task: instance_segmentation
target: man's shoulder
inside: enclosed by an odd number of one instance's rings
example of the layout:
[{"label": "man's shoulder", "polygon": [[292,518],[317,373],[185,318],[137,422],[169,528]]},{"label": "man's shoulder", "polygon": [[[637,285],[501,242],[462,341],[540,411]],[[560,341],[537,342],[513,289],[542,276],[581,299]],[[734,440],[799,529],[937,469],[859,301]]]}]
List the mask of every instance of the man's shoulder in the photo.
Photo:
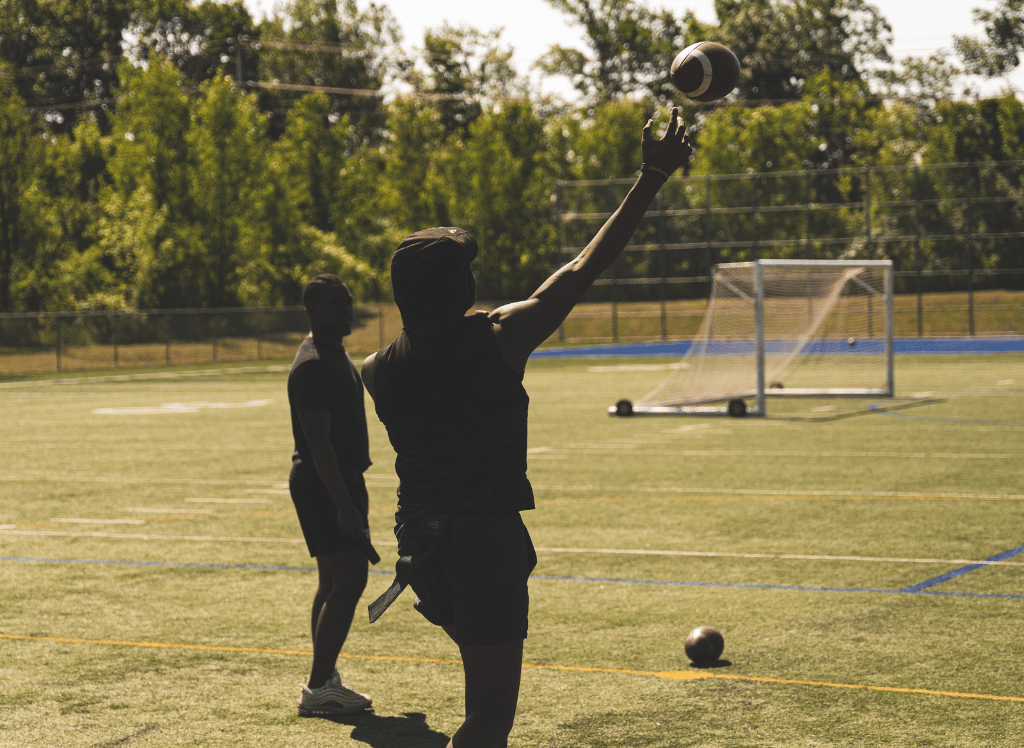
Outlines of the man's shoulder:
[{"label": "man's shoulder", "polygon": [[290,378],[309,364],[319,362],[320,360],[320,355],[311,337],[307,337],[302,341],[297,350],[290,368],[289,377]]}]

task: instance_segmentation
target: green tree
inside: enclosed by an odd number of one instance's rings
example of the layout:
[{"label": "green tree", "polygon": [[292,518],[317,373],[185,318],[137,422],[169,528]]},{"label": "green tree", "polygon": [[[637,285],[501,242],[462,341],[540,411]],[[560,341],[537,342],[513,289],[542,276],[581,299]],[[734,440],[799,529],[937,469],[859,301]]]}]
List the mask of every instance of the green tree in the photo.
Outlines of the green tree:
[{"label": "green tree", "polygon": [[[616,99],[633,93],[650,94],[667,98],[679,98],[668,77],[670,63],[675,55],[684,45],[684,26],[667,10],[654,11],[633,0],[547,0],[552,6],[561,11],[584,29],[587,51],[555,45],[537,64],[546,74],[567,76],[576,90],[592,100]],[[692,14],[688,14],[687,20],[692,20]]]},{"label": "green tree", "polygon": [[[1024,192],[1024,173],[1013,164],[999,163],[1019,160],[1024,139],[1024,105],[1012,95],[996,99],[943,102],[935,108],[940,123],[927,132],[925,164],[958,164],[950,167],[929,170],[928,175],[934,191],[941,202],[937,209],[945,233],[1016,233],[1024,217],[1021,202]],[[931,250],[942,267],[962,267],[969,262],[975,267],[1017,268],[1024,259],[1020,239],[990,239],[936,243]],[[963,198],[971,198],[970,205]]]},{"label": "green tree", "polygon": [[[110,186],[101,193],[103,240],[98,242],[105,253],[105,262],[125,284],[125,299],[128,307],[149,308],[184,306],[189,296],[178,291],[192,264],[188,255],[191,244],[188,228],[193,222],[194,210],[189,183],[189,134],[193,107],[185,89],[186,83],[174,64],[154,55],[141,67],[126,61],[121,64],[117,106],[111,117],[112,152],[107,164]],[[140,224],[140,230],[119,230],[116,224],[130,219]]]},{"label": "green tree", "polygon": [[[759,252],[774,252],[786,256],[798,251],[802,257],[811,251],[826,259],[846,249],[800,241],[808,236],[858,236],[864,219],[863,213],[843,206],[864,201],[867,182],[862,175],[839,170],[871,163],[861,133],[871,123],[871,109],[860,82],[839,82],[825,70],[807,81],[804,100],[780,105],[749,108],[730,107],[717,110],[706,118],[698,135],[698,148],[691,172],[695,175],[750,175],[746,178],[708,180],[706,201],[718,206],[751,208],[747,211],[717,216],[700,230],[713,241],[740,246],[762,241],[764,247],[749,246],[727,257],[731,261],[755,259]],[[763,208],[800,205],[809,201],[821,205],[835,205],[835,209],[814,211],[813,215],[791,210],[774,211]],[[776,249],[766,249],[772,240],[779,242]],[[787,172],[776,177],[771,172]]]},{"label": "green tree", "polygon": [[222,2],[207,0],[197,3],[192,0],[157,0],[136,21],[128,38],[137,40],[130,54],[137,59],[145,59],[151,53],[174,62],[187,80],[197,84],[213,77],[222,71],[235,77],[239,83],[255,79],[258,71],[260,29],[241,0]]},{"label": "green tree", "polygon": [[549,148],[556,152],[560,163],[559,179],[593,180],[630,177],[636,175],[641,163],[640,134],[647,120],[652,115],[650,103],[630,100],[617,100],[570,112],[557,119],[549,135]]},{"label": "green tree", "polygon": [[[399,237],[430,226],[445,225],[449,222],[447,186],[439,176],[437,163],[443,156],[446,146],[444,125],[439,111],[430,103],[416,99],[402,99],[389,104],[388,130],[390,137],[380,181],[378,210],[385,214]],[[363,161],[372,160],[372,154],[364,152],[358,157]]]},{"label": "green tree", "polygon": [[331,231],[334,223],[341,172],[346,158],[359,144],[347,117],[341,117],[331,112],[331,102],[325,94],[308,94],[298,100],[288,114],[284,131],[276,145],[282,156],[282,163],[295,199],[306,223],[325,231]]},{"label": "green tree", "polygon": [[967,101],[942,101],[936,108],[939,125],[928,130],[926,163],[953,163],[1019,160],[1022,154],[1020,148],[1022,140],[1019,115],[1022,104],[1011,95],[996,99],[987,99],[975,102]]},{"label": "green tree", "polygon": [[25,197],[31,186],[41,157],[41,140],[33,134],[30,120],[24,111],[24,101],[17,92],[12,71],[6,64],[0,63],[0,312],[16,311],[12,291],[32,260],[34,237],[33,216],[26,211]]},{"label": "green tree", "polygon": [[[390,285],[387,281],[391,257],[401,238],[416,229],[409,229],[415,219],[398,207],[402,195],[419,194],[411,183],[392,184],[391,180],[405,180],[401,164],[379,149],[360,147],[347,157],[341,167],[337,190],[332,210],[334,232],[342,246],[373,269],[382,284],[376,298],[382,298],[390,294]],[[417,171],[421,165],[405,164]],[[419,224],[419,229],[428,224]],[[394,164],[389,171],[388,164]]]},{"label": "green tree", "polygon": [[113,188],[126,197],[137,188],[145,188],[154,196],[158,207],[168,205],[173,213],[189,211],[188,200],[186,160],[188,154],[187,133],[190,127],[191,106],[184,79],[173,63],[154,55],[144,65],[136,66],[125,60],[120,67],[120,83],[115,89],[117,104],[111,116],[111,130],[116,147],[109,167]]},{"label": "green tree", "polygon": [[137,0],[0,0],[0,57],[18,70],[18,89],[21,96],[29,105],[45,111],[48,124],[55,131],[70,132],[82,111],[110,99],[117,80],[117,65],[122,55],[123,34],[139,11],[141,3]]},{"label": "green tree", "polygon": [[551,166],[546,152],[544,127],[528,104],[505,104],[499,107],[488,108],[470,127],[469,137],[452,145],[442,166],[443,179],[449,186],[451,223],[461,226],[478,238],[481,250],[477,261],[478,297],[494,301],[523,298],[530,294],[552,269],[556,247],[551,196],[554,187]]},{"label": "green tree", "polygon": [[120,290],[92,249],[97,239],[97,223],[101,215],[99,197],[107,181],[106,166],[111,151],[110,138],[102,136],[98,122],[88,114],[79,120],[71,134],[48,136],[44,161],[38,171],[35,188],[28,193],[31,211],[40,221],[39,241],[34,250],[30,274],[20,293],[20,305],[26,308],[56,311],[87,308],[121,308],[124,304]]},{"label": "green tree", "polygon": [[152,193],[143,186],[125,195],[109,189],[102,197],[101,210],[95,226],[96,243],[83,253],[72,255],[63,266],[70,281],[70,290],[79,301],[79,306],[116,309],[153,308],[181,306],[174,297],[169,298],[165,290],[184,263],[177,259],[178,250],[168,218],[168,206],[158,206]]},{"label": "green tree", "polygon": [[335,233],[322,230],[304,221],[301,203],[303,198],[301,190],[294,191],[295,182],[288,178],[290,155],[280,142],[269,150],[265,177],[257,182],[250,196],[254,217],[244,225],[244,241],[252,248],[244,265],[238,268],[240,302],[248,306],[296,305],[301,303],[302,289],[309,278],[321,273],[335,273],[344,279],[359,302],[375,301],[381,299],[382,283],[380,275],[365,261],[348,249]]},{"label": "green tree", "polygon": [[867,82],[869,64],[873,62],[891,63],[888,47],[892,40],[891,27],[876,7],[863,0],[714,0],[718,25],[701,28],[696,24],[690,32],[728,45],[740,59],[742,70],[738,96],[747,100],[782,101],[802,98],[806,81],[825,69],[833,79],[842,82]]},{"label": "green tree", "polygon": [[500,30],[484,33],[470,27],[457,28],[445,24],[437,29],[430,29],[425,33],[423,55],[428,74],[424,75],[413,67],[405,77],[417,90],[431,95],[441,116],[446,135],[456,134],[465,137],[471,124],[483,111],[479,98],[506,99],[512,97],[525,98],[527,94],[526,84],[520,80],[511,63],[512,49],[500,47]]},{"label": "green tree", "polygon": [[940,101],[952,98],[963,71],[950,62],[945,52],[941,51],[927,58],[906,57],[892,67],[880,70],[875,75],[882,95],[885,99],[913,103],[925,111],[929,111]]},{"label": "green tree", "polygon": [[693,173],[729,174],[802,169],[834,169],[863,163],[863,155],[858,152],[860,130],[869,123],[870,104],[862,84],[837,82],[827,71],[813,76],[806,85],[804,100],[775,107],[765,106],[749,109],[733,107],[717,110],[703,121],[698,137],[699,148],[694,163]]},{"label": "green tree", "polygon": [[193,123],[188,133],[187,144],[189,154],[191,202],[194,207],[193,264],[189,262],[184,279],[179,275],[179,292],[191,300],[191,306],[220,307],[239,305],[238,270],[248,261],[251,248],[244,240],[243,226],[260,218],[254,213],[252,198],[256,183],[264,178],[267,143],[265,136],[266,116],[259,113],[254,97],[240,93],[229,78],[214,78],[202,84],[200,98],[194,106]]},{"label": "green tree", "polygon": [[[377,140],[385,119],[382,96],[378,93],[386,81],[407,63],[398,48],[401,38],[400,26],[384,5],[372,4],[362,12],[354,0],[287,0],[273,16],[259,26],[261,48],[258,80],[273,84],[342,89],[351,93],[331,96],[331,112],[339,116],[347,114],[362,138]],[[272,134],[275,138],[284,128],[284,118],[275,115],[294,104],[303,94],[281,89],[268,88],[261,97],[261,109],[276,113],[271,121]]]},{"label": "green tree", "polygon": [[1007,74],[1019,66],[1024,48],[1024,0],[1000,0],[995,9],[975,9],[972,14],[975,21],[984,25],[985,41],[954,34],[954,46],[963,61],[967,73],[995,77]]}]

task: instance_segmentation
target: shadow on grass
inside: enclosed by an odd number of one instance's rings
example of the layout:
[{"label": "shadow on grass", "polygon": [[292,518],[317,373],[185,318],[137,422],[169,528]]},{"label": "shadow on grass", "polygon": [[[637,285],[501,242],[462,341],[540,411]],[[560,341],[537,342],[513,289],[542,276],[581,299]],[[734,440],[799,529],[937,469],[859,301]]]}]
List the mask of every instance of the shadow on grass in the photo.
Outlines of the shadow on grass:
[{"label": "shadow on grass", "polygon": [[352,740],[364,743],[373,748],[445,748],[450,741],[449,736],[431,729],[427,723],[425,714],[414,712],[406,713],[402,716],[380,716],[370,711],[355,714],[319,717],[340,725],[348,725],[354,728],[350,736]]},{"label": "shadow on grass", "polygon": [[768,420],[818,423],[823,422],[832,422],[851,418],[867,416],[888,412],[894,412],[918,407],[946,402],[946,400],[938,398],[917,398],[904,400],[898,398],[878,408],[876,403],[866,408],[840,413],[773,415],[769,414]]},{"label": "shadow on grass", "polygon": [[729,667],[731,667],[733,663],[731,661],[724,659],[720,659],[707,664],[701,665],[691,662],[689,665],[695,669],[704,670],[708,670]]}]

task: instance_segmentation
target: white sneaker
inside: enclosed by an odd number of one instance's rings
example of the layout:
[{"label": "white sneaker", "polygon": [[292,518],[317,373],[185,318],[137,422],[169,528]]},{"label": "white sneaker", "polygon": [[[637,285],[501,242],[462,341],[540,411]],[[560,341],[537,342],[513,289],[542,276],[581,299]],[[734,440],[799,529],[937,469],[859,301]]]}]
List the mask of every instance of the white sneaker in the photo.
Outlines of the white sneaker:
[{"label": "white sneaker", "polygon": [[315,689],[310,689],[305,685],[301,686],[302,690],[298,706],[298,715],[305,716],[349,714],[369,709],[372,704],[372,699],[364,694],[357,693],[341,681],[339,674],[335,671],[323,687]]}]

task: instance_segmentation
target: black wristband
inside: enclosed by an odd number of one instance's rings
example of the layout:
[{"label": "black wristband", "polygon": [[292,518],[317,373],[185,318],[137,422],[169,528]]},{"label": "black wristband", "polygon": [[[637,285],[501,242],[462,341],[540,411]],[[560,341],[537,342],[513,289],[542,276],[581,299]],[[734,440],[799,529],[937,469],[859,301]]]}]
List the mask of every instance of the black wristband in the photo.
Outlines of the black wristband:
[{"label": "black wristband", "polygon": [[667,181],[671,173],[660,167],[645,163],[642,163],[640,169],[641,173],[645,173],[650,172],[662,177],[663,179]]}]

